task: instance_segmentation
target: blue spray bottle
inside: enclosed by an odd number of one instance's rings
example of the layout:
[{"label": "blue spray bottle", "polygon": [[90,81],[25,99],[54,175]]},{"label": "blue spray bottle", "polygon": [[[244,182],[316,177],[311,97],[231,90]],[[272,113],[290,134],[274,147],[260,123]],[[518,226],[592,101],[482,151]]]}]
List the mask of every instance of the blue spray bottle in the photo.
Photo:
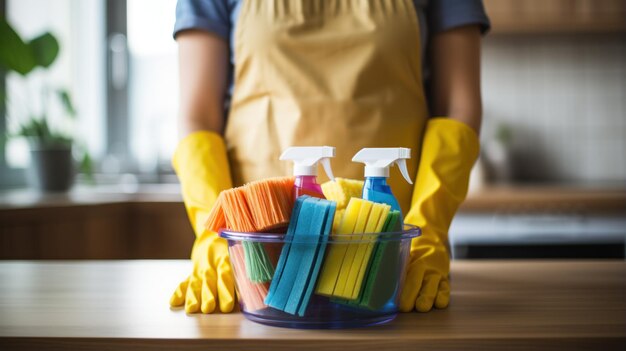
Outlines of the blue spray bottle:
[{"label": "blue spray bottle", "polygon": [[392,192],[390,186],[386,183],[389,176],[389,168],[396,164],[405,180],[410,184],[413,184],[409,176],[405,160],[410,159],[410,148],[363,148],[352,159],[353,162],[360,162],[365,164],[365,182],[363,187],[362,196],[363,199],[379,203],[384,203],[390,205],[392,210],[396,210],[401,211],[399,204]]}]

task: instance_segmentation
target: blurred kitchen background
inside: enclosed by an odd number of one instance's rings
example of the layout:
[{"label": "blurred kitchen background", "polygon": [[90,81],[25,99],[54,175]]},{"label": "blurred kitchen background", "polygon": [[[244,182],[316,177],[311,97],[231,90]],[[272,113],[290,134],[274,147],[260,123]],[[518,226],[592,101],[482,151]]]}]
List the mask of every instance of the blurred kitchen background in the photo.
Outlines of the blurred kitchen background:
[{"label": "blurred kitchen background", "polygon": [[[0,71],[6,97],[0,118],[0,133],[14,135],[29,117],[46,110],[51,124],[76,136],[73,155],[82,166],[68,192],[42,192],[33,171],[32,147],[24,138],[4,137],[0,150],[0,259],[155,258],[187,258],[193,240],[170,161],[177,140],[176,121],[178,92],[176,45],[172,38],[176,0],[0,0],[0,11],[25,42],[49,30],[58,40],[60,48],[57,59],[48,68],[40,67],[24,76],[14,72]],[[469,196],[451,227],[450,238],[454,258],[625,258],[626,238],[626,0],[485,0],[485,5],[493,26],[483,43],[482,74],[484,113],[482,136],[482,155],[473,172]],[[66,89],[77,115],[70,119],[63,99],[43,98],[42,89]]]}]

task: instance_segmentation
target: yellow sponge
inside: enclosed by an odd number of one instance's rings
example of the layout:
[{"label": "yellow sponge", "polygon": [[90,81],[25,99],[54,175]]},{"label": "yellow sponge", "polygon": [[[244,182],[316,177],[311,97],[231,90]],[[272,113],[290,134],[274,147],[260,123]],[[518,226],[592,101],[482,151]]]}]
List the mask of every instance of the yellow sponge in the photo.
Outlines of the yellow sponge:
[{"label": "yellow sponge", "polygon": [[[335,178],[335,181],[327,181],[321,185],[324,196],[329,200],[337,202],[337,211],[345,209],[351,197],[360,198],[362,193],[363,181],[341,178]],[[336,219],[340,216],[335,216]]]},{"label": "yellow sponge", "polygon": [[382,230],[390,209],[389,205],[377,203],[353,197],[349,202],[347,208],[342,212],[340,224],[335,235],[347,235],[341,243],[331,244],[318,280],[316,294],[353,300],[359,297],[376,239],[376,236],[363,237],[362,233],[378,233]]},{"label": "yellow sponge", "polygon": [[[349,299],[356,299],[359,295],[363,281],[376,239],[375,237],[370,237],[361,236],[356,239],[363,243],[349,245],[356,246],[356,252],[352,263],[344,290],[343,296]],[[390,205],[380,204],[375,204],[372,208],[364,233],[380,233],[391,209]]]},{"label": "yellow sponge", "polygon": [[[346,244],[331,244],[318,279],[316,293],[327,296],[333,296],[338,275],[341,268],[348,245]],[[353,200],[347,208],[341,218],[340,224],[337,231],[332,235],[344,235],[353,233],[360,210],[362,202]]]},{"label": "yellow sponge", "polygon": [[341,209],[336,211],[333,223],[332,233],[337,233],[339,229],[340,224],[346,210],[345,209]]},{"label": "yellow sponge", "polygon": [[[349,296],[344,296],[344,290],[346,290],[346,284],[352,283],[348,279],[350,272],[352,263],[354,262],[356,253],[358,250],[358,245],[352,244],[344,244],[345,248],[345,252],[340,269],[338,273],[337,280],[334,291],[334,296],[347,297]],[[368,224],[369,216],[373,206],[375,203],[368,201],[359,199],[355,199],[351,201],[351,203],[360,202],[360,207],[352,233],[347,234],[360,233],[364,233],[365,228]],[[356,239],[356,236],[352,237],[349,239]],[[350,219],[344,218],[345,221]],[[351,293],[353,289],[349,289]]]}]

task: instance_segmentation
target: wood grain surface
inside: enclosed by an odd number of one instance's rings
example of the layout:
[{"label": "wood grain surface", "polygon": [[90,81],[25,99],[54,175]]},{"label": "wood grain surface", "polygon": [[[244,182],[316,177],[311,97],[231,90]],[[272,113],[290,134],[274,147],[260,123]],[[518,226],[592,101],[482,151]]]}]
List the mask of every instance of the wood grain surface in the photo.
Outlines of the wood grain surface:
[{"label": "wood grain surface", "polygon": [[[178,188],[166,185],[156,185],[143,190],[146,192],[131,194],[109,193],[106,186],[80,189],[64,194],[40,194],[26,190],[0,192],[0,260],[73,259],[183,259],[188,257],[195,237],[189,222]],[[459,210],[463,213],[506,215],[550,214],[584,216],[626,216],[626,188],[587,188],[547,185],[509,186],[490,186],[470,195]]]},{"label": "wood grain surface", "polygon": [[615,214],[622,215],[626,214],[626,188],[604,188],[590,189],[567,186],[540,185],[512,186],[502,185],[504,186],[489,186],[469,194],[460,208],[460,212],[468,213],[472,212],[477,213],[547,213],[604,214]]},{"label": "wood grain surface", "polygon": [[491,33],[508,35],[515,34],[588,34],[592,33],[603,34],[624,33],[626,29],[626,2],[622,0],[526,0],[522,1],[516,0],[484,0],[484,4],[492,25]]},{"label": "wood grain surface", "polygon": [[188,259],[195,236],[192,229],[183,203],[174,201],[126,201],[106,203],[104,198],[102,203],[93,202],[73,203],[67,202],[29,207],[9,209],[0,209],[0,260],[72,259]]},{"label": "wood grain surface", "polygon": [[626,262],[620,261],[457,261],[452,264],[452,300],[449,308],[424,314],[415,313],[401,314],[391,324],[363,329],[337,330],[297,330],[268,327],[248,321],[239,313],[189,316],[179,309],[170,309],[167,303],[171,291],[190,268],[189,261],[76,261],[68,262],[36,261],[10,261],[0,263],[0,349],[57,350],[61,349],[84,350],[136,349],[141,350],[352,350],[463,349],[468,350],[567,349],[624,350],[626,346]]}]

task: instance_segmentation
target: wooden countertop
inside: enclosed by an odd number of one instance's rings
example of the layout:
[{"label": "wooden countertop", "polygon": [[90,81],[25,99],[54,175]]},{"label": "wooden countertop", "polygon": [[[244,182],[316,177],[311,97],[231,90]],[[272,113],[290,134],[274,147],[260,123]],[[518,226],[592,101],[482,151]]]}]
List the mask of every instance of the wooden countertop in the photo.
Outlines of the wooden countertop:
[{"label": "wooden countertop", "polygon": [[28,188],[0,191],[0,210],[16,212],[43,209],[112,205],[132,203],[182,203],[182,196],[179,184],[145,184],[140,186],[130,187],[107,185],[90,186],[78,185],[67,192],[55,193],[42,193],[36,190]]},{"label": "wooden countertop", "polygon": [[[510,184],[508,185],[487,185],[470,193],[459,210],[463,212],[585,212],[626,212],[626,185],[609,184],[605,185],[590,185],[586,186],[561,184]],[[13,214],[20,212],[32,212],[31,210],[105,205],[165,203],[182,203],[179,184],[144,184],[134,188],[127,189],[123,186],[77,186],[69,192],[42,194],[31,189],[22,189],[6,191],[0,191],[0,213],[9,211]]]},{"label": "wooden countertop", "polygon": [[474,212],[481,213],[489,212],[508,213],[612,213],[622,214],[626,213],[626,187],[599,187],[587,188],[578,186],[532,185],[519,185],[490,186],[477,190],[469,194],[458,211],[468,213]]},{"label": "wooden countertop", "polygon": [[0,267],[0,349],[64,349],[83,350],[110,349],[261,350],[398,350],[415,349],[434,350],[455,348],[468,350],[503,349],[610,349],[623,350],[626,346],[626,263],[622,261],[457,261],[452,264],[453,288],[450,308],[424,314],[412,313],[402,314],[390,324],[363,329],[339,330],[297,330],[268,327],[245,320],[240,313],[188,316],[181,310],[168,308],[167,301],[173,288],[189,269],[189,261],[89,261],[57,262],[3,261]]}]

